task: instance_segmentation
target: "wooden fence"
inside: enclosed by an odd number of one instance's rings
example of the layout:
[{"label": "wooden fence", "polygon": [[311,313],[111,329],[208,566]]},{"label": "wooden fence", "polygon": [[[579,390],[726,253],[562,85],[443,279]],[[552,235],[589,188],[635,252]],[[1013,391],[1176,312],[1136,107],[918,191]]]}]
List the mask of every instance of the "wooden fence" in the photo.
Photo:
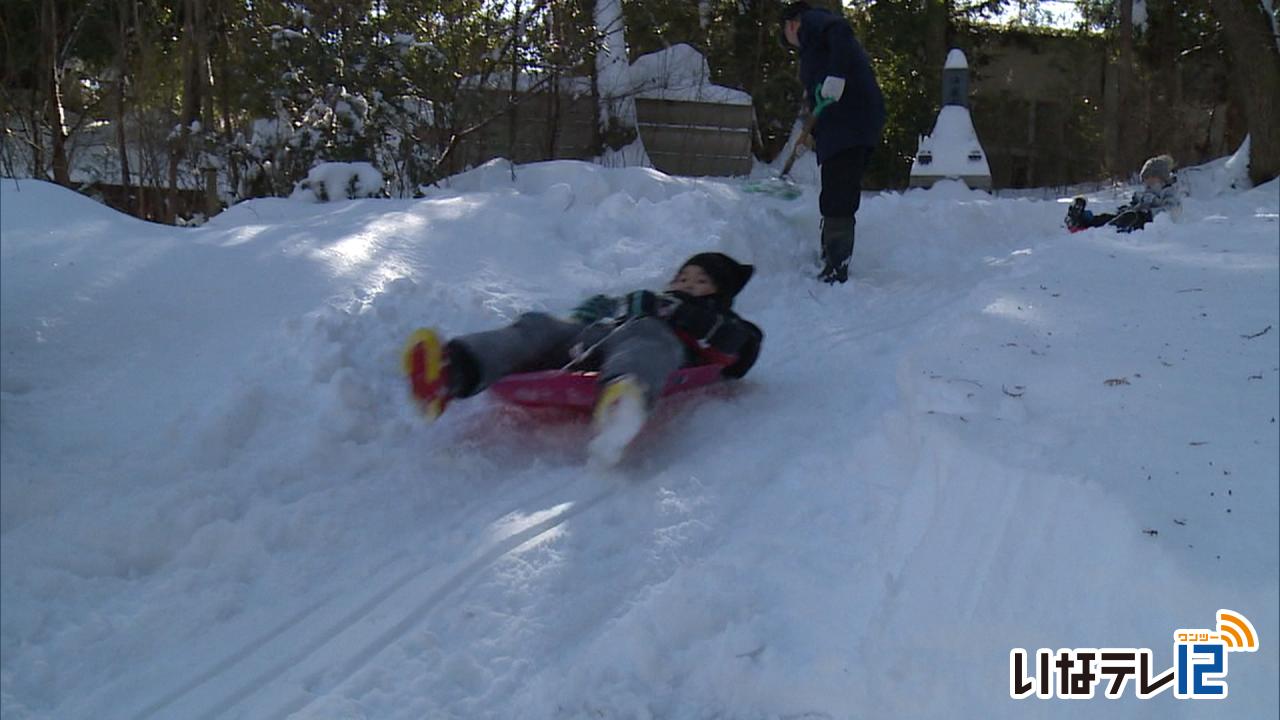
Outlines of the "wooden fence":
[{"label": "wooden fence", "polygon": [[[572,97],[566,94],[539,93],[525,98],[508,112],[489,123],[465,140],[458,148],[450,170],[458,171],[465,167],[478,165],[496,157],[503,157],[518,163],[525,163],[556,159],[586,159],[595,156],[595,100],[589,96]],[[507,103],[507,93],[499,91],[483,90],[475,93],[479,118],[498,111]]]},{"label": "wooden fence", "polygon": [[134,185],[127,188],[121,185],[103,182],[97,182],[76,188],[80,192],[96,199],[111,207],[144,220],[160,223],[171,223],[169,204],[173,204],[172,211],[173,217],[186,218],[207,213],[207,196],[204,190],[179,189],[174,192],[166,188],[141,185]]},{"label": "wooden fence", "polygon": [[648,155],[655,168],[672,175],[707,176],[745,175],[751,171],[751,130],[755,119],[752,105],[735,105],[715,103],[636,98],[636,109],[638,130]]},{"label": "wooden fence", "polygon": [[[636,110],[639,135],[654,167],[669,174],[699,176],[709,175],[726,176],[748,174],[752,166],[751,142],[754,113],[752,106],[636,98]],[[504,157],[520,163],[557,159],[587,159],[597,155],[594,100],[590,95],[574,97],[541,93],[525,99],[505,117],[499,117],[467,139],[456,151],[452,171],[479,164],[496,157]],[[495,112],[506,102],[506,93],[485,90],[478,93],[481,112]]]}]

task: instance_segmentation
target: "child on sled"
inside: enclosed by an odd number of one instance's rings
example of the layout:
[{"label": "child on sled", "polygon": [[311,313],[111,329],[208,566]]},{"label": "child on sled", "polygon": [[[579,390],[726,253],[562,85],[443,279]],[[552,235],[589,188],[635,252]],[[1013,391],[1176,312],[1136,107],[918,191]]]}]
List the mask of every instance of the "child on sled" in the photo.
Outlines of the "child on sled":
[{"label": "child on sled", "polygon": [[506,328],[465,335],[444,342],[431,330],[417,330],[404,354],[413,396],[430,420],[440,415],[451,400],[476,395],[509,374],[562,369],[598,372],[599,390],[593,415],[598,438],[609,428],[617,453],[639,430],[662,391],[670,374],[683,366],[714,363],[722,366],[721,376],[740,379],[756,361],[763,337],[761,329],[732,312],[732,301],[752,276],[754,268],[719,252],[697,254],[682,264],[662,293],[639,289],[622,297],[593,296],[576,307],[567,319],[539,312],[524,313]]},{"label": "child on sled", "polygon": [[1086,209],[1086,198],[1077,196],[1070,205],[1065,220],[1067,228],[1072,232],[1108,225],[1114,226],[1118,232],[1131,232],[1142,228],[1161,212],[1170,212],[1175,219],[1182,208],[1173,176],[1174,160],[1168,154],[1147,159],[1139,174],[1144,187],[1135,193],[1129,203],[1117,209],[1115,213],[1093,213]]}]

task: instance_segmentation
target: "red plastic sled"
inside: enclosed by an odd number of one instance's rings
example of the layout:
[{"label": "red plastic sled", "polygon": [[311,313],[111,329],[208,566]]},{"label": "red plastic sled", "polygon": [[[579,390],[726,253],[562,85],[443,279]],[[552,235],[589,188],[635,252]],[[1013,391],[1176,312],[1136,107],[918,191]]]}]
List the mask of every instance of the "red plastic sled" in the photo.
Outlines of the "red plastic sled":
[{"label": "red plastic sled", "polygon": [[[510,375],[490,386],[488,390],[506,403],[529,407],[551,407],[575,409],[589,411],[594,407],[598,392],[598,372],[548,370]],[[678,369],[670,375],[662,392],[663,397],[719,382],[724,364],[707,364]]]}]

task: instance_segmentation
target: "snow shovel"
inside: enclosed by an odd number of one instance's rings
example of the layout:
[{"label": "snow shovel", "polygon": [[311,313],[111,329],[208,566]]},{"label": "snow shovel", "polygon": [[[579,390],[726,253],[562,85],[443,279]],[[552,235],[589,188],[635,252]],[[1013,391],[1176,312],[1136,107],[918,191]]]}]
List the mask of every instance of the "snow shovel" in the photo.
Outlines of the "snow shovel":
[{"label": "snow shovel", "polygon": [[779,177],[748,182],[744,187],[745,192],[759,193],[790,200],[797,198],[802,194],[802,190],[788,177],[793,165],[800,155],[799,151],[806,138],[810,138],[822,109],[836,101],[831,98],[824,97],[821,92],[821,83],[815,89],[815,96],[818,100],[813,111],[807,118]]}]

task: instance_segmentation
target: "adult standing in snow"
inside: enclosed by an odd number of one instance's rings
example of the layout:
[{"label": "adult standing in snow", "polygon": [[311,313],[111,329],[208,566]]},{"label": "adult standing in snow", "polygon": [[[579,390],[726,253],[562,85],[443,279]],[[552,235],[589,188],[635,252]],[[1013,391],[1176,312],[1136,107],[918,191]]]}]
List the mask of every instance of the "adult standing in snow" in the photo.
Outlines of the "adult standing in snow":
[{"label": "adult standing in snow", "polygon": [[786,44],[799,50],[800,76],[809,110],[813,112],[820,100],[827,99],[832,102],[821,110],[812,131],[817,159],[821,169],[820,211],[822,216],[821,244],[824,266],[818,278],[828,283],[845,283],[848,278],[848,266],[854,245],[856,216],[860,203],[862,178],[872,150],[879,142],[886,115],[883,98],[868,57],[845,19],[839,15],[798,1],[787,3],[782,12],[782,35]]}]

